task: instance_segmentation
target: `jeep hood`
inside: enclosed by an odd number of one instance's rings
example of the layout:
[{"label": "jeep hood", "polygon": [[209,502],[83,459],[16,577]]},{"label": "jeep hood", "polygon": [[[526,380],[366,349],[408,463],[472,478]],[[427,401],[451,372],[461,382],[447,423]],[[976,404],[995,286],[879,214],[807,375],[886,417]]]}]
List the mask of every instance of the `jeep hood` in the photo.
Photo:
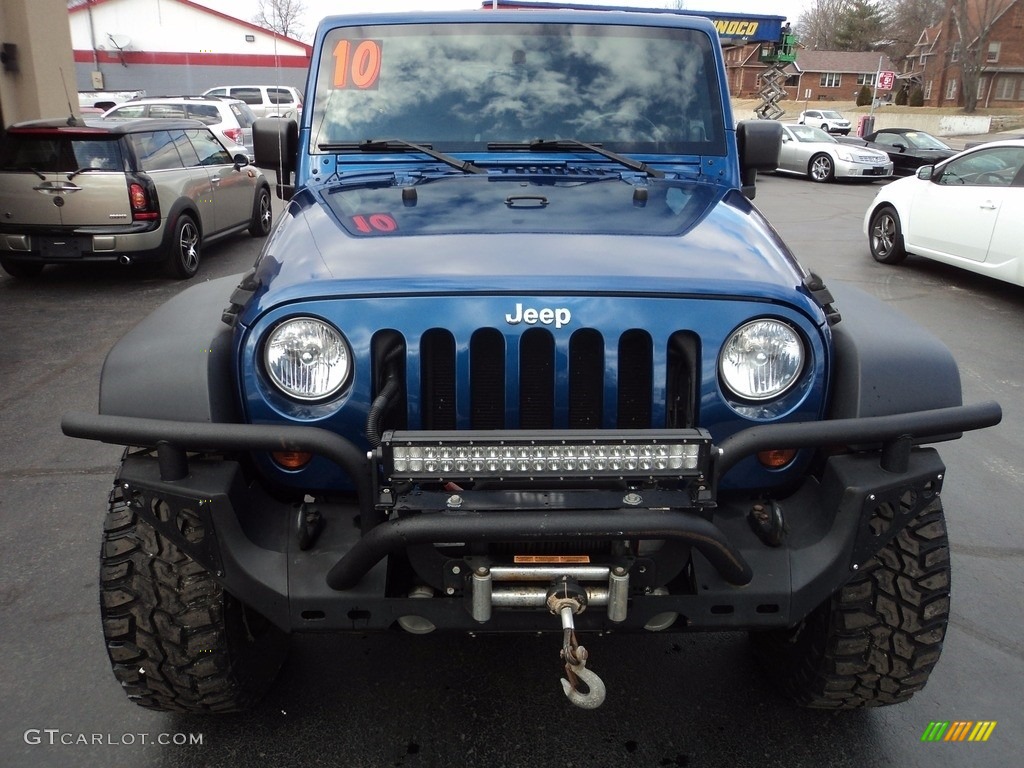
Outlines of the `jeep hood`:
[{"label": "jeep hood", "polygon": [[306,189],[294,198],[259,261],[257,301],[246,316],[280,304],[317,296],[396,295],[444,292],[544,293],[559,292],[751,296],[805,306],[805,312],[818,315],[812,301],[799,290],[805,274],[768,223],[742,194],[696,180],[646,179],[643,175],[607,174],[533,178],[523,175],[458,175],[400,185],[392,178]]}]

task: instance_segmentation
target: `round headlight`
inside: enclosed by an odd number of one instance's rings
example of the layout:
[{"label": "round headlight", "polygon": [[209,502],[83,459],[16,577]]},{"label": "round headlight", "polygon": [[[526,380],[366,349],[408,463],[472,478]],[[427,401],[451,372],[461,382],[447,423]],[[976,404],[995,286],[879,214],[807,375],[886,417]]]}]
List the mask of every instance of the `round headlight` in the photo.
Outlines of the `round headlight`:
[{"label": "round headlight", "polygon": [[295,318],[287,321],[276,327],[266,340],[264,354],[266,370],[273,384],[286,394],[300,400],[319,400],[337,393],[347,381],[351,367],[351,354],[343,337],[336,329],[323,321],[311,318]]},{"label": "round headlight", "polygon": [[801,339],[794,329],[781,321],[770,319],[762,319],[747,323],[739,328],[728,338],[720,354],[719,369],[723,385],[732,393],[743,399],[761,401],[777,397],[786,391],[797,381],[804,364],[804,349]]}]

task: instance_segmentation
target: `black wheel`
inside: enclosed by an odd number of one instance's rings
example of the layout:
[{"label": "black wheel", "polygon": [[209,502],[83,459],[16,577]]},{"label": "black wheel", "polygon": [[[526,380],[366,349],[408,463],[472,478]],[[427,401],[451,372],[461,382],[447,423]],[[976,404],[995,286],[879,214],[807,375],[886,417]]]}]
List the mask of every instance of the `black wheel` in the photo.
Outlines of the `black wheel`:
[{"label": "black wheel", "polygon": [[30,279],[38,277],[42,272],[45,265],[41,263],[15,261],[7,259],[0,259],[0,266],[6,272],[13,277],[21,279]]},{"label": "black wheel", "polygon": [[834,178],[834,162],[828,154],[822,153],[812,157],[808,166],[808,174],[811,179],[816,182],[825,183],[831,182]]},{"label": "black wheel", "polygon": [[792,629],[752,634],[755,654],[782,691],[801,705],[818,708],[849,709],[889,705],[907,700],[924,687],[939,657],[949,617],[950,565],[947,534],[941,504],[937,499],[918,514],[886,547],[859,569],[856,576]]},{"label": "black wheel", "polygon": [[259,188],[256,196],[252,218],[248,231],[252,237],[266,237],[270,232],[272,225],[272,209],[270,193],[269,189],[265,186]]},{"label": "black wheel", "polygon": [[869,234],[869,245],[872,257],[879,263],[888,264],[896,264],[902,262],[907,255],[905,250],[899,217],[894,208],[890,206],[884,206],[874,213],[870,221]]},{"label": "black wheel", "polygon": [[287,652],[287,637],[284,632],[225,592],[209,573],[134,512],[115,485],[104,526],[100,589],[103,632],[114,673],[130,699],[142,707],[162,711],[205,713],[241,711],[257,703],[276,675]]},{"label": "black wheel", "polygon": [[187,214],[183,214],[178,217],[166,259],[166,268],[171,277],[186,279],[193,277],[198,270],[201,259],[201,236],[197,225],[192,217]]}]

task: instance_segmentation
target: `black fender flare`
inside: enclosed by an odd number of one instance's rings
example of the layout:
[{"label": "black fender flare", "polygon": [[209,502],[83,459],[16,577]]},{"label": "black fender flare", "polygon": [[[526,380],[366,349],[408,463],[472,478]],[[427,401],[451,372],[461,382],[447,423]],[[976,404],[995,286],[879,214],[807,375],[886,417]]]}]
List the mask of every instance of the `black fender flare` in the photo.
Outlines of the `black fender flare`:
[{"label": "black fender flare", "polygon": [[829,419],[881,416],[958,406],[962,404],[961,381],[957,364],[951,352],[941,340],[896,308],[850,285],[829,285],[842,320],[831,328],[835,355]]},{"label": "black fender flare", "polygon": [[211,423],[238,423],[240,415],[232,375],[232,330],[220,318],[242,276],[232,275],[189,287],[156,309],[119,340],[107,355],[101,372],[99,407],[100,414]]}]

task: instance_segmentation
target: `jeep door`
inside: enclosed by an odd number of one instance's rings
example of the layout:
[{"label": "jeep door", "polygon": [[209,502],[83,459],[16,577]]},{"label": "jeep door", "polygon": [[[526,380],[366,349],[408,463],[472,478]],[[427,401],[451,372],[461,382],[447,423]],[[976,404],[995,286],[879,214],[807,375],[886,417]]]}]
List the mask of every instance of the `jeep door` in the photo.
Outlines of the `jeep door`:
[{"label": "jeep door", "polygon": [[207,129],[197,129],[185,131],[198,157],[198,164],[208,177],[213,204],[213,218],[205,224],[204,233],[215,233],[234,227],[251,219],[254,201],[254,180],[248,168],[236,169],[231,156],[223,146]]}]

